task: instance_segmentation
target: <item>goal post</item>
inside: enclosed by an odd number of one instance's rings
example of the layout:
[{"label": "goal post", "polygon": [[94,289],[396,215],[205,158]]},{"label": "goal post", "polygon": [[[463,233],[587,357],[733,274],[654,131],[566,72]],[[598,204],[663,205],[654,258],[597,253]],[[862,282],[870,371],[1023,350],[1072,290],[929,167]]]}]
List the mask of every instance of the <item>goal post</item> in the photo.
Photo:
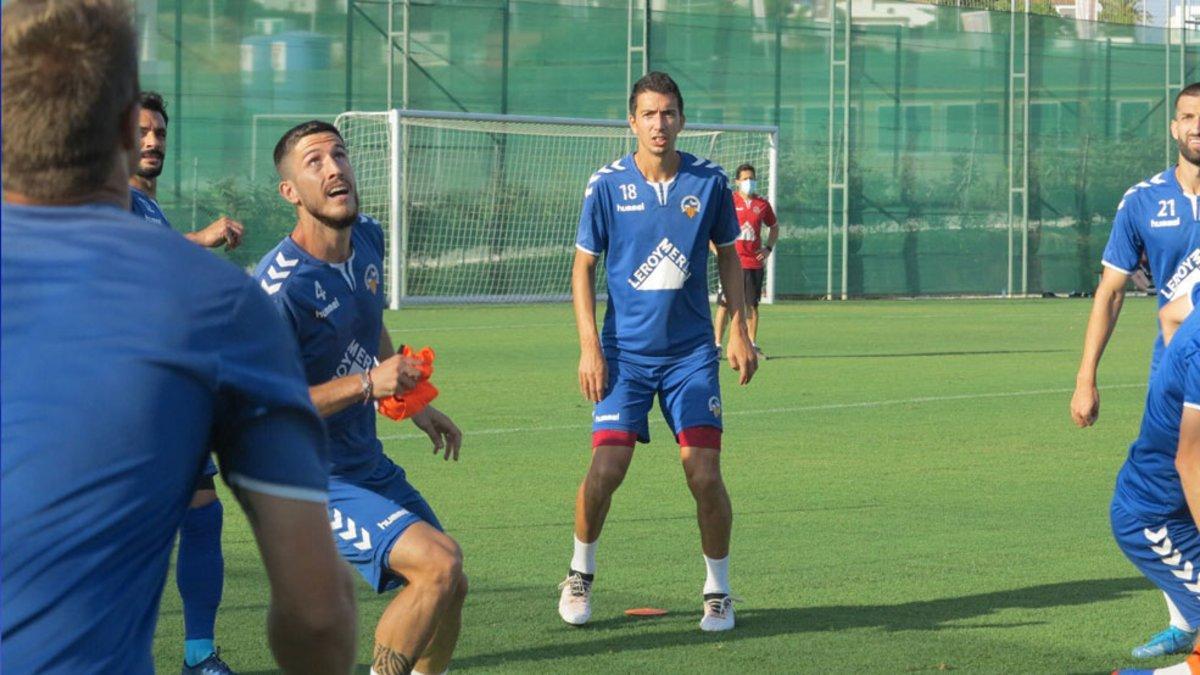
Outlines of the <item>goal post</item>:
[{"label": "goal post", "polygon": [[[335,122],[346,142],[357,179],[361,211],[379,221],[387,229],[385,283],[391,309],[407,304],[441,303],[566,301],[570,296],[570,273],[579,213],[587,180],[595,171],[633,150],[636,142],[626,121],[411,110],[341,113]],[[688,124],[677,140],[678,149],[715,161],[731,173],[742,162],[756,165],[759,184],[766,186],[768,200],[776,204],[777,126]],[[774,255],[768,260],[764,302],[774,300]]]}]

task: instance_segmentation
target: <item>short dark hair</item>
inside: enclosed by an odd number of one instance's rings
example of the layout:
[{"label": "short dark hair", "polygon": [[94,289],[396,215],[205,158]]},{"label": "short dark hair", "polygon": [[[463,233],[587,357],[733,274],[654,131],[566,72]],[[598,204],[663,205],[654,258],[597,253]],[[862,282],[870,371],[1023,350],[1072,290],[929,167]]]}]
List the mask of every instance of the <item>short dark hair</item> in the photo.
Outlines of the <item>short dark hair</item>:
[{"label": "short dark hair", "polygon": [[335,126],[327,122],[314,119],[297,125],[285,132],[275,146],[273,156],[277,172],[288,154],[303,137],[319,133],[332,133],[342,140],[340,132]]},{"label": "short dark hair", "polygon": [[744,163],[738,166],[734,174],[735,179],[741,175],[743,171],[749,171],[756,176],[757,172],[755,168],[752,164],[748,163]]},{"label": "short dark hair", "polygon": [[1175,109],[1178,107],[1179,100],[1185,96],[1200,97],[1200,82],[1193,82],[1182,89],[1176,96],[1174,102]]},{"label": "short dark hair", "polygon": [[164,126],[168,124],[169,120],[164,99],[160,93],[153,91],[144,91],[140,93],[139,100],[140,108],[156,112],[163,118]]},{"label": "short dark hair", "polygon": [[137,43],[132,4],[124,0],[56,0],[30,1],[12,0],[3,7],[2,34],[2,157],[3,187],[35,200],[69,199],[98,189],[112,178],[113,158],[130,139],[122,138],[137,99],[138,85]]},{"label": "short dark hair", "polygon": [[678,103],[680,115],[684,113],[684,102],[677,83],[667,74],[660,71],[653,71],[640,78],[633,86],[629,98],[629,114],[634,115],[636,111],[636,104],[638,96],[645,91],[650,91],[665,95],[673,95]]}]

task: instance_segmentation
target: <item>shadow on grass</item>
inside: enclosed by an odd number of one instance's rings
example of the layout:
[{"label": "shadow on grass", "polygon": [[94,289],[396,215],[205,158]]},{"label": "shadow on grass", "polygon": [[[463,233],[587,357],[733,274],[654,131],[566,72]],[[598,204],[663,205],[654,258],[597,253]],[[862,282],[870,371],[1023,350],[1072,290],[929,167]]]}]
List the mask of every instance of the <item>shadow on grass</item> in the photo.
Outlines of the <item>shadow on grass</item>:
[{"label": "shadow on grass", "polygon": [[[737,612],[738,626],[734,631],[708,635],[698,630],[695,618],[679,607],[665,627],[661,621],[654,622],[667,630],[643,632],[638,629],[639,623],[622,616],[595,621],[580,629],[560,628],[574,640],[582,637],[587,641],[565,641],[455,659],[453,669],[512,667],[536,669],[535,663],[575,657],[601,656],[617,652],[660,649],[666,647],[723,643],[785,635],[867,628],[878,628],[886,631],[1003,629],[1033,625],[1038,622],[977,623],[959,624],[955,622],[986,617],[1004,609],[1033,609],[1070,606],[1082,606],[1119,599],[1130,593],[1152,588],[1142,576],[1056,583],[956,597],[888,605],[828,606],[764,609],[749,608]],[[246,675],[265,675],[279,671],[267,670],[242,673]],[[368,673],[369,667],[361,664],[355,672]]]},{"label": "shadow on grass", "polygon": [[887,631],[1000,629],[1028,625],[1033,622],[959,626],[948,623],[988,616],[1000,610],[1014,608],[1031,609],[1091,604],[1114,600],[1134,591],[1143,591],[1152,588],[1142,576],[1057,583],[950,598],[885,605],[829,606],[766,609],[748,608],[738,613],[738,627],[732,632],[705,635],[696,627],[694,617],[680,618],[678,627],[668,631],[632,632],[633,623],[625,617],[615,617],[595,622],[575,632],[573,636],[594,632],[598,638],[584,642],[559,643],[472,656],[453,661],[455,669],[484,668],[575,657],[719,642],[731,642],[782,635],[876,627]]},{"label": "shadow on grass", "polygon": [[917,352],[842,354],[832,354],[768,355],[768,360],[772,361],[796,359],[849,359],[872,358],[899,358],[922,357],[970,356],[1057,353],[1063,353],[1071,351],[1067,349],[1021,349],[1017,350],[970,350]]}]

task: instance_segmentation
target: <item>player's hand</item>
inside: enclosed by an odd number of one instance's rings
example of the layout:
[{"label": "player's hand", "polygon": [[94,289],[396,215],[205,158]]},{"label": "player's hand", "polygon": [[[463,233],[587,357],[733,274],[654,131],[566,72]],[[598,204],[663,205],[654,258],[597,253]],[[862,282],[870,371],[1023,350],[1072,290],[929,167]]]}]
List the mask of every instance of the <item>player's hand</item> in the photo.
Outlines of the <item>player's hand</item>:
[{"label": "player's hand", "polygon": [[1100,404],[1098,390],[1095,385],[1077,385],[1071,400],[1070,409],[1072,420],[1079,428],[1085,428],[1094,424],[1099,414]]},{"label": "player's hand", "polygon": [[372,383],[372,391],[374,399],[382,399],[411,390],[419,382],[420,372],[417,366],[422,363],[417,359],[396,354],[377,365],[368,372]]},{"label": "player's hand", "polygon": [[231,218],[223,215],[206,227],[193,235],[192,240],[207,248],[215,248],[224,245],[227,251],[232,251],[240,245],[244,234],[244,226]]},{"label": "player's hand", "polygon": [[581,353],[579,368],[579,380],[581,392],[585,398],[594,403],[599,403],[603,398],[608,379],[607,364],[602,353],[599,349],[587,349]]},{"label": "player's hand", "polygon": [[758,361],[757,354],[750,345],[748,339],[735,330],[731,335],[726,351],[729,364],[732,369],[739,372],[739,384],[745,385],[750,382],[758,367]]},{"label": "player's hand", "polygon": [[432,406],[427,406],[424,410],[411,417],[414,424],[428,435],[433,443],[433,454],[437,455],[441,449],[445,451],[444,459],[458,461],[462,438],[462,434],[458,427],[444,414]]}]

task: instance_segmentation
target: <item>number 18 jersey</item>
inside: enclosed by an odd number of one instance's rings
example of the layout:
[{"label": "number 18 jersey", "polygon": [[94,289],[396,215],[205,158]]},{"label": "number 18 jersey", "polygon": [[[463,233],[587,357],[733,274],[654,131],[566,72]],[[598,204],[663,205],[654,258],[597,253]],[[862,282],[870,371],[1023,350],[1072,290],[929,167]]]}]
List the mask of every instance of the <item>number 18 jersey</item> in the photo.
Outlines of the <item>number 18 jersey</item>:
[{"label": "number 18 jersey", "polygon": [[589,179],[577,234],[576,248],[605,260],[608,303],[601,338],[605,356],[649,364],[665,363],[714,348],[708,296],[707,265],[710,241],[719,246],[732,246],[740,232],[725,174],[718,164],[681,151],[677,176],[665,183],[651,183],[641,174],[631,154],[602,168]]}]

